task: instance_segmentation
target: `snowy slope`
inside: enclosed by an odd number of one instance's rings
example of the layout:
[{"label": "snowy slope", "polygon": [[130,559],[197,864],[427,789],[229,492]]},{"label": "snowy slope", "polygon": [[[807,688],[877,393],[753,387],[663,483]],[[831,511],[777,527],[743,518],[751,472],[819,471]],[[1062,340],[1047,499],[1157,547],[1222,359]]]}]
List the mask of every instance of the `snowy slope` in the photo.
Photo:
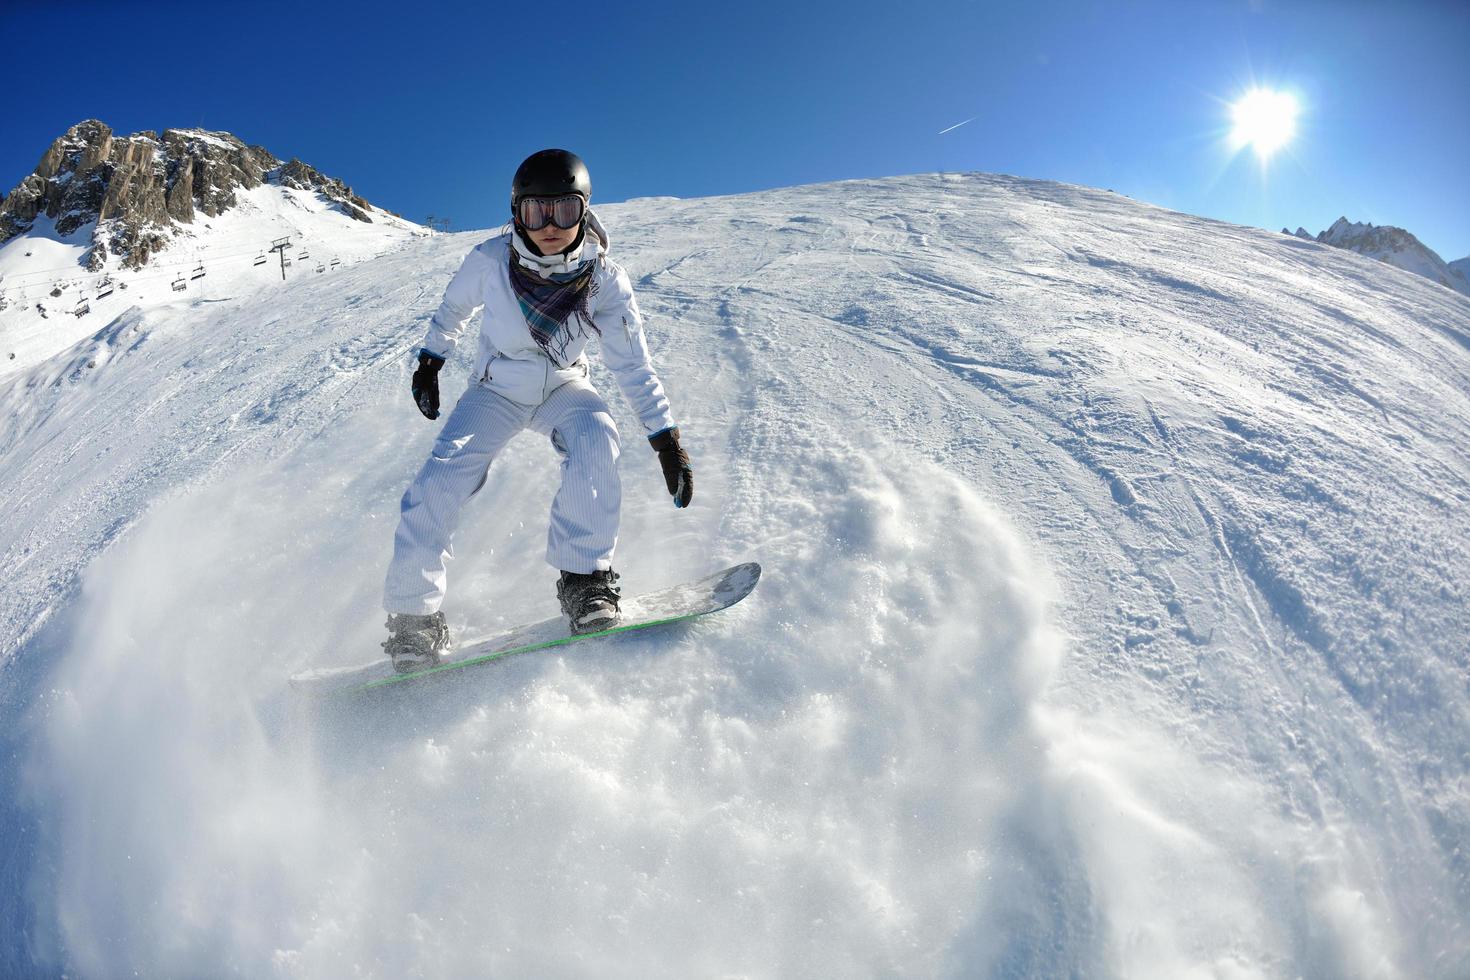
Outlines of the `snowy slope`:
[{"label": "snowy slope", "polygon": [[90,245],[95,221],[63,236],[43,213],[31,231],[0,245],[0,380],[9,377],[91,335],[129,308],[151,310],[256,296],[283,283],[281,255],[268,252],[274,240],[290,238],[284,280],[337,273],[343,264],[371,258],[431,232],[388,212],[369,206],[370,223],[353,220],[323,194],[277,184],[235,189],[236,205],[213,218],[200,214],[194,224],[175,227],[170,245],[140,270],[127,270],[114,255],[101,270],[88,271],[81,262]]},{"label": "snowy slope", "polygon": [[[133,313],[0,387],[0,599],[7,769],[6,973],[287,976],[773,976],[1460,977],[1470,974],[1469,699],[1470,299],[1373,260],[1300,239],[1189,217],[1086,188],[984,175],[923,175],[685,201],[664,198],[599,209],[639,292],[655,353],[699,475],[691,510],[670,508],[652,454],[627,438],[621,574],[635,592],[748,558],[767,568],[759,591],[738,608],[692,627],[511,661],[451,683],[337,711],[291,700],[284,685],[292,671],[361,660],[381,638],[378,592],[401,493],[434,437],[406,396],[410,350],[476,233],[423,239],[377,259],[227,303],[192,302]],[[457,629],[482,632],[554,613],[553,574],[540,560],[556,463],[542,439],[519,436],[465,515],[446,610]],[[445,370],[451,399],[463,385],[468,350]]]}]

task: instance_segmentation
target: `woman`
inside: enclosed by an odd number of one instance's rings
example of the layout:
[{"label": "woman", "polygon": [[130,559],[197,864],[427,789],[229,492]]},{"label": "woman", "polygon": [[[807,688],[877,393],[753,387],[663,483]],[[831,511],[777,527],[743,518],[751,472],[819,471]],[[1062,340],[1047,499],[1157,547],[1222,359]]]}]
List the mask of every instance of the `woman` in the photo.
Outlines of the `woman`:
[{"label": "woman", "polygon": [[420,411],[430,420],[439,417],[438,373],[476,312],[484,310],[471,384],[448,417],[428,459],[404,495],[384,592],[390,636],[383,646],[399,672],[435,666],[451,641],[442,611],[452,536],[463,504],[483,486],[490,464],[514,434],[527,428],[546,434],[561,458],[561,485],[552,504],[546,558],[561,572],[556,592],[574,633],[606,629],[618,623],[620,591],[611,565],[620,519],[619,438],[607,405],[588,379],[587,339],[597,333],[602,357],[647,433],[677,507],[689,505],[693,490],[692,470],[643,336],[641,319],[627,273],[608,257],[608,235],[589,208],[591,181],[585,163],[567,150],[551,149],[532,154],[516,171],[511,192],[512,229],[475,247],[449,285],[419,353],[411,388]]}]

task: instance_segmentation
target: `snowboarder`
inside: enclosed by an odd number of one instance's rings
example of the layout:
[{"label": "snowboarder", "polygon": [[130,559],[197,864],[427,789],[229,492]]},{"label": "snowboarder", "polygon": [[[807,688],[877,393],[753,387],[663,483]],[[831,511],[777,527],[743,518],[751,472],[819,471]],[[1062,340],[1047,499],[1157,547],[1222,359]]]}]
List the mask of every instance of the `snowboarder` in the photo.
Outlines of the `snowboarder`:
[{"label": "snowboarder", "polygon": [[400,673],[432,667],[451,642],[442,606],[452,537],[462,506],[483,487],[490,464],[514,434],[527,428],[546,434],[561,459],[561,483],[551,507],[546,558],[560,572],[556,595],[574,633],[606,629],[618,623],[621,594],[612,564],[620,520],[619,437],[606,403],[591,383],[585,349],[590,334],[597,334],[603,359],[647,433],[676,506],[687,507],[693,495],[692,470],[643,335],[642,321],[627,272],[608,257],[609,236],[589,206],[592,184],[583,160],[564,149],[547,149],[527,157],[513,176],[510,229],[471,250],[448,286],[419,352],[411,390],[420,412],[431,420],[439,417],[438,373],[476,312],[484,309],[471,384],[453,408],[425,463],[404,495],[383,597],[390,636],[382,645]]}]

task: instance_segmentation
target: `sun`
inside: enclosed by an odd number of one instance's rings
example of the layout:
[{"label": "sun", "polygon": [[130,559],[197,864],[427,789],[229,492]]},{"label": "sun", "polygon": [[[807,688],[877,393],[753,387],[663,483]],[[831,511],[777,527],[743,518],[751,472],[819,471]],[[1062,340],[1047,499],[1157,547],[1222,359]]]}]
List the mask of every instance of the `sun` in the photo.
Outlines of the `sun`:
[{"label": "sun", "polygon": [[1256,88],[1247,93],[1230,106],[1233,124],[1231,142],[1238,149],[1250,144],[1259,159],[1265,160],[1288,143],[1296,133],[1296,121],[1299,109],[1296,99],[1288,93],[1272,89]]}]

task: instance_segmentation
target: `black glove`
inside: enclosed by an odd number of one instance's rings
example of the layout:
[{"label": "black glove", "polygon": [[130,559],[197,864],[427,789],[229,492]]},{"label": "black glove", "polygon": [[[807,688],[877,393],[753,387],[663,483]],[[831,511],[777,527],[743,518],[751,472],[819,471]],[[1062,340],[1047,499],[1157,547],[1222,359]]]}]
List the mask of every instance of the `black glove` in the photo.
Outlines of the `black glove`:
[{"label": "black glove", "polygon": [[689,505],[693,494],[693,478],[692,469],[688,455],[679,445],[679,432],[677,426],[649,437],[650,444],[657,453],[667,486],[676,506],[681,508]]},{"label": "black glove", "polygon": [[439,415],[439,392],[437,376],[446,360],[421,349],[419,356],[419,365],[412,377],[412,393],[418,408],[425,417],[431,420],[437,419]]}]

